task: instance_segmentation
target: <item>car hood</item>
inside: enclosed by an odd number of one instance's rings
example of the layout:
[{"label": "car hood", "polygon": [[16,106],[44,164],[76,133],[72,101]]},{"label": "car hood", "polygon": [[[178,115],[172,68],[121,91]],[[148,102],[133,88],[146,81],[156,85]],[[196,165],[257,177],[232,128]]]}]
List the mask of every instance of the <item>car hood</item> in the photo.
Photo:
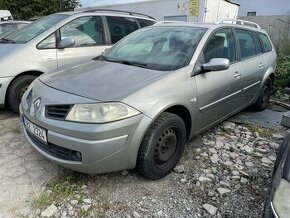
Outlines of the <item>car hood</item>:
[{"label": "car hood", "polygon": [[88,98],[100,101],[120,101],[136,91],[155,81],[156,81],[168,74],[168,72],[162,71],[158,71],[127,65],[102,61],[91,61],[86,63],[85,63],[55,72],[51,73],[45,74],[39,78],[43,83],[53,88],[66,92]]},{"label": "car hood", "polygon": [[6,54],[9,53],[15,50],[16,49],[17,49],[23,46],[22,44],[4,44],[0,43],[0,56],[4,55],[8,55]]}]

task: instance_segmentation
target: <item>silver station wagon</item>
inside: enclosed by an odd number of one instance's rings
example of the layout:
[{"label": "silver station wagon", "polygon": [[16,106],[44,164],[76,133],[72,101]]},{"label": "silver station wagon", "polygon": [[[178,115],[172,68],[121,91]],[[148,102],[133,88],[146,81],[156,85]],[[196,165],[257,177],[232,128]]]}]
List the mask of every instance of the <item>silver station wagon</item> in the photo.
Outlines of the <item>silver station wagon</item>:
[{"label": "silver station wagon", "polygon": [[50,15],[20,29],[0,39],[0,107],[4,107],[6,103],[13,111],[18,112],[20,100],[30,83],[38,76],[42,74],[69,64],[80,62],[87,61],[100,54],[107,48],[114,44],[125,36],[140,28],[154,24],[155,20],[149,16],[137,13],[104,9],[82,11],[64,12]]},{"label": "silver station wagon", "polygon": [[276,53],[267,33],[254,24],[241,21],[224,21],[214,24],[197,24],[170,22],[162,22],[135,32],[126,37],[99,57],[87,62],[44,75],[35,80],[24,95],[20,106],[21,118],[25,126],[24,130],[28,140],[35,149],[53,162],[76,171],[88,173],[101,173],[135,168],[143,175],[152,179],[159,179],[169,174],[178,162],[187,141],[201,132],[250,106],[258,110],[262,110],[267,107],[273,82],[276,62]]}]

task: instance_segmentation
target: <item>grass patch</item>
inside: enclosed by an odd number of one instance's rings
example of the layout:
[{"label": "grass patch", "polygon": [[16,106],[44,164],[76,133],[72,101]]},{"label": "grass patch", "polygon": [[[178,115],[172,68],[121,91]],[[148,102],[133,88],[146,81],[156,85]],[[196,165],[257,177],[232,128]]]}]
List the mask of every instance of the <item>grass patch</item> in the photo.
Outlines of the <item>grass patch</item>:
[{"label": "grass patch", "polygon": [[21,128],[19,127],[15,127],[11,128],[11,131],[15,133],[20,134],[21,132]]},{"label": "grass patch", "polygon": [[248,130],[254,134],[256,132],[258,132],[259,136],[266,138],[271,138],[273,134],[273,133],[277,132],[275,130],[267,128],[261,127],[251,123],[245,123],[244,125]]},{"label": "grass patch", "polygon": [[81,189],[82,185],[86,184],[88,180],[88,175],[85,175],[76,173],[72,173],[72,174],[52,180],[46,184],[45,191],[37,198],[33,200],[32,207],[42,209],[48,206],[54,202],[62,201],[74,194],[76,192],[77,192],[81,193]]}]

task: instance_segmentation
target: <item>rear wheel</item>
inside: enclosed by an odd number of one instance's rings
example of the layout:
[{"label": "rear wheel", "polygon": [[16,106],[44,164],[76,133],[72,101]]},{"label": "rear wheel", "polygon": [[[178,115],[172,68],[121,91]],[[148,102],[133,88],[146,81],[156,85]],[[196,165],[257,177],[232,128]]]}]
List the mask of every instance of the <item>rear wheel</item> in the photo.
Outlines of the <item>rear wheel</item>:
[{"label": "rear wheel", "polygon": [[268,78],[263,87],[258,97],[257,101],[253,104],[252,108],[257,111],[261,111],[267,108],[267,107],[269,103],[270,98],[272,90],[272,82],[270,78]]},{"label": "rear wheel", "polygon": [[179,117],[177,115],[165,112],[160,115],[154,122],[150,127],[145,135],[139,150],[137,162],[137,170],[143,175],[151,179],[159,179],[164,177],[171,172],[178,162],[184,148],[186,141],[186,128],[183,120]]},{"label": "rear wheel", "polygon": [[37,77],[38,76],[30,75],[27,75],[16,78],[13,82],[12,82],[8,90],[7,97],[7,101],[9,106],[15,113],[19,113],[19,105],[21,101],[21,99],[23,95],[28,88],[32,81],[36,79]]}]

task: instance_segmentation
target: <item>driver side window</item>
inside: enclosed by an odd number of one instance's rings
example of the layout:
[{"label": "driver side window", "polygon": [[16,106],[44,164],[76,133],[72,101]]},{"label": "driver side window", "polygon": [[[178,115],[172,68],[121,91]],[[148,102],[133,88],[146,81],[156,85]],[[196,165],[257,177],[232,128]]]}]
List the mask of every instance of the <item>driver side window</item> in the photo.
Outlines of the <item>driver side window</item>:
[{"label": "driver side window", "polygon": [[230,63],[231,63],[236,61],[236,57],[234,39],[233,33],[231,29],[230,28],[226,28],[226,29],[219,30],[212,35],[206,45],[203,52],[204,56],[204,60],[206,64],[207,63],[213,58],[224,58],[229,59]]}]

